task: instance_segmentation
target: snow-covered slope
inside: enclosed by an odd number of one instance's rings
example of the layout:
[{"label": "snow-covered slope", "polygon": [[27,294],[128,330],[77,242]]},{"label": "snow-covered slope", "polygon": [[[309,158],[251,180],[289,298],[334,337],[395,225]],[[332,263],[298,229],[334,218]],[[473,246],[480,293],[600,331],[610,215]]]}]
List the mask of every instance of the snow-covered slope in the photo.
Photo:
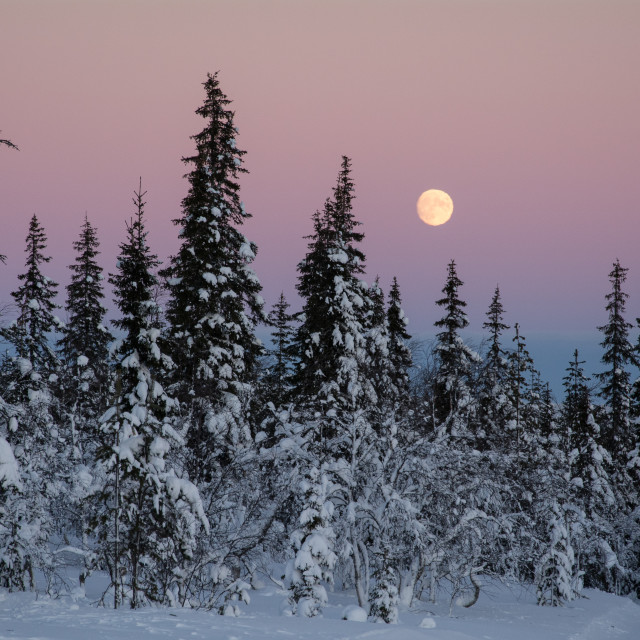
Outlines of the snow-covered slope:
[{"label": "snow-covered slope", "polygon": [[42,595],[0,592],[0,639],[61,640],[142,640],[149,638],[175,640],[197,640],[201,638],[221,640],[347,640],[373,639],[392,640],[597,640],[640,638],[640,606],[632,600],[586,589],[586,597],[562,608],[537,607],[534,592],[518,587],[494,585],[484,591],[478,603],[470,609],[454,608],[454,616],[449,618],[446,597],[440,605],[420,603],[410,612],[401,612],[399,625],[387,625],[342,620],[345,608],[355,604],[354,596],[347,592],[332,592],[322,618],[308,619],[283,616],[280,612],[286,594],[274,587],[265,587],[251,592],[251,603],[239,618],[222,617],[214,613],[200,610],[172,609],[113,610],[95,606],[89,598],[61,597],[54,600]]}]

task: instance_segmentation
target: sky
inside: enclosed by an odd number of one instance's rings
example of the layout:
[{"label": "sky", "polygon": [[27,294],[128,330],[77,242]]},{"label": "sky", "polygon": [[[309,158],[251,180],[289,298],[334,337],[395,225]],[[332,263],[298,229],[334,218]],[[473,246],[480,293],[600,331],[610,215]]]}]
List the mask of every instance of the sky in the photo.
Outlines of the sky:
[{"label": "sky", "polygon": [[[606,323],[604,295],[609,291],[608,274],[616,258],[628,269],[629,321],[640,315],[640,176],[640,2],[616,0],[84,0],[0,0],[0,129],[21,151],[0,147],[0,250],[9,260],[0,270],[0,303],[8,302],[24,266],[24,241],[30,216],[36,213],[49,237],[47,273],[65,287],[76,241],[85,212],[99,230],[104,270],[112,271],[140,176],[146,192],[149,242],[163,261],[178,248],[177,229],[172,223],[188,190],[181,158],[194,152],[191,138],[204,124],[194,112],[202,104],[205,75],[219,70],[220,87],[232,101],[248,174],[241,178],[241,196],[252,217],[243,230],[259,249],[255,265],[269,307],[283,290],[296,310],[296,265],[305,254],[312,215],[332,193],[343,154],[352,158],[356,195],[353,212],[362,225],[369,283],[378,275],[385,291],[397,275],[412,335],[428,339],[442,311],[436,306],[451,258],[456,261],[470,320],[469,337],[478,341],[494,288],[499,283],[509,325],[519,322],[540,370],[557,388],[575,346],[588,354],[587,371],[600,370],[597,326]],[[447,190],[455,203],[452,219],[438,228],[424,225],[416,214],[416,198],[429,187]]]}]

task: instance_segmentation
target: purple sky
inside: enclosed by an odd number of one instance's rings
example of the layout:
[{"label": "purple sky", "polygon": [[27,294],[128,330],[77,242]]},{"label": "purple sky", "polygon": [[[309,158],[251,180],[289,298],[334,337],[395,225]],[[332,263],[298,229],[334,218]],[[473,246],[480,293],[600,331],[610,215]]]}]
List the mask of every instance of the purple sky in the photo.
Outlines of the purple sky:
[{"label": "purple sky", "polygon": [[[0,249],[10,260],[0,271],[0,302],[7,301],[24,264],[24,239],[29,218],[35,211],[49,234],[50,272],[63,286],[84,212],[99,227],[105,268],[112,270],[140,174],[147,191],[150,243],[163,260],[177,247],[175,219],[187,187],[180,158],[193,152],[190,136],[203,126],[193,111],[202,103],[205,73],[220,70],[220,84],[233,103],[249,175],[242,178],[242,198],[254,217],[244,231],[260,247],[256,267],[269,306],[282,289],[294,301],[295,266],[305,252],[312,214],[332,191],[342,154],[352,157],[356,190],[355,214],[363,224],[370,281],[378,273],[386,290],[393,275],[398,276],[413,334],[429,333],[440,313],[436,306],[451,257],[457,261],[473,330],[479,331],[496,282],[500,284],[509,324],[519,321],[524,333],[582,334],[605,322],[603,295],[608,291],[607,275],[616,256],[629,268],[629,320],[640,315],[640,73],[640,1],[538,0],[367,0],[99,1],[0,0],[0,130],[20,147],[20,152],[0,148]],[[454,199],[454,216],[442,227],[426,227],[416,215],[415,200],[427,188],[445,189]],[[563,369],[571,354],[570,349],[558,361]]]}]

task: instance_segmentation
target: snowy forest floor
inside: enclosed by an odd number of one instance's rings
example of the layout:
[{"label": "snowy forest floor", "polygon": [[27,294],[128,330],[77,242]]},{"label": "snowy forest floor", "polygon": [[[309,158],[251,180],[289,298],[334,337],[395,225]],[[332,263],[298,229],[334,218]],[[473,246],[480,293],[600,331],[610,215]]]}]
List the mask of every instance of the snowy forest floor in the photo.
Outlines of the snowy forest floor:
[{"label": "snowy forest floor", "polygon": [[593,640],[633,640],[640,637],[640,605],[632,600],[592,590],[585,590],[585,597],[562,608],[537,607],[533,589],[494,583],[485,588],[477,604],[468,609],[455,607],[451,618],[445,593],[437,606],[421,602],[410,611],[401,612],[399,625],[388,625],[341,620],[345,607],[355,604],[355,596],[349,592],[337,591],[331,593],[322,618],[308,619],[283,616],[280,612],[287,595],[276,587],[267,586],[251,591],[251,603],[243,609],[241,618],[224,617],[208,611],[149,607],[135,611],[124,608],[117,611],[95,606],[99,594],[99,576],[88,584],[87,597],[79,598],[70,596],[54,598],[32,593],[9,593],[0,590],[0,639],[59,640],[143,640],[147,638],[175,640],[197,640],[203,638],[219,640],[377,640]]}]

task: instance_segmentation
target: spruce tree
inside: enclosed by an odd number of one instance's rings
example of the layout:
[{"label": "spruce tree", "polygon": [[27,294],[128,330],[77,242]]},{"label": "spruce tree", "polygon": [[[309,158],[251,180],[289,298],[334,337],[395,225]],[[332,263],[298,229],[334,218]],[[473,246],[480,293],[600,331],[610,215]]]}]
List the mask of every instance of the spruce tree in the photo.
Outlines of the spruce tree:
[{"label": "spruce tree", "polygon": [[389,338],[387,321],[384,302],[384,295],[379,285],[379,280],[377,277],[374,283],[369,289],[368,296],[370,308],[366,316],[366,358],[367,376],[372,385],[375,396],[375,406],[383,415],[389,410],[395,410],[398,399],[398,392],[394,384],[394,373],[390,357]]},{"label": "spruce tree", "polygon": [[[372,315],[379,316],[384,324],[384,307],[377,309],[371,299],[369,287],[359,277],[364,267],[364,255],[358,245],[363,237],[352,208],[354,186],[351,177],[351,163],[347,157],[343,157],[333,196],[326,201],[323,212],[314,214],[314,230],[306,257],[298,266],[299,273],[298,290],[305,301],[293,344],[297,361],[293,380],[297,419],[304,427],[304,449],[314,468],[326,468],[335,487],[335,497],[343,506],[356,505],[366,486],[361,482],[374,449],[373,412],[377,399],[369,369],[373,334],[369,330],[373,325]],[[334,521],[343,529],[336,532],[337,538],[349,542],[361,605],[367,601],[362,591],[363,575],[359,572],[361,550],[353,538],[352,520],[341,513]]]},{"label": "spruce tree", "polygon": [[444,309],[445,316],[433,324],[441,330],[436,337],[435,353],[437,361],[437,370],[434,393],[434,409],[438,428],[450,434],[457,434],[469,428],[470,417],[473,410],[470,389],[470,377],[473,364],[478,361],[478,357],[464,342],[459,333],[469,325],[465,311],[466,302],[459,298],[459,289],[463,283],[457,275],[455,260],[449,263],[446,283],[442,291],[444,296],[435,303]]},{"label": "spruce tree", "polygon": [[510,327],[503,322],[504,310],[498,285],[497,285],[486,315],[488,320],[483,323],[483,328],[490,332],[489,347],[481,371],[481,378],[478,391],[479,395],[479,420],[478,445],[498,449],[503,445],[507,424],[513,416],[513,409],[507,393],[508,371],[507,353],[503,348],[501,342],[502,333]]},{"label": "spruce tree", "polygon": [[634,448],[635,441],[630,420],[630,402],[631,390],[629,366],[638,364],[638,359],[629,340],[629,330],[632,326],[624,317],[628,294],[623,291],[623,286],[627,276],[628,269],[621,266],[617,259],[609,276],[612,289],[605,297],[607,301],[608,323],[597,328],[605,335],[601,345],[604,349],[602,360],[607,369],[595,375],[602,385],[600,395],[607,405],[607,420],[603,427],[603,442],[616,463],[620,462],[626,465],[628,452]]},{"label": "spruce tree", "polygon": [[408,321],[401,306],[402,302],[400,290],[396,277],[394,277],[390,291],[387,312],[387,322],[389,358],[391,365],[393,384],[400,398],[406,399],[409,393],[409,371],[412,366],[412,357],[411,352],[407,344],[411,338],[407,330]]},{"label": "spruce tree", "polygon": [[322,213],[316,212],[313,218],[314,230],[306,257],[298,265],[299,277],[297,289],[304,301],[301,322],[296,333],[295,343],[298,360],[294,379],[296,394],[305,398],[315,398],[328,383],[345,384],[343,366],[347,364],[346,359],[353,359],[363,344],[366,308],[365,304],[366,286],[358,277],[364,270],[365,257],[358,245],[365,236],[356,229],[360,226],[353,213],[354,186],[351,176],[351,161],[344,155],[332,199],[327,199]]},{"label": "spruce tree", "polygon": [[[108,375],[109,359],[108,344],[113,337],[102,324],[106,310],[102,303],[104,298],[102,269],[97,262],[99,245],[96,231],[85,215],[79,239],[72,244],[76,254],[75,262],[69,266],[72,280],[66,288],[67,294],[66,309],[67,321],[58,344],[62,364],[55,389],[59,407],[59,425],[65,436],[66,450],[64,457],[66,461],[63,472],[66,487],[59,503],[54,506],[54,511],[62,515],[62,526],[67,537],[74,538],[74,545],[86,549],[85,565],[80,575],[82,585],[91,568],[89,542],[86,532],[89,516],[89,505],[87,499],[91,489],[86,480],[94,461],[99,439],[98,417],[106,410],[108,399]],[[75,539],[80,532],[81,540]]]},{"label": "spruce tree", "polygon": [[579,533],[577,545],[579,568],[584,571],[586,587],[607,588],[606,572],[600,560],[602,540],[610,546],[612,540],[610,524],[614,517],[616,500],[611,481],[611,458],[609,453],[600,443],[600,429],[596,416],[596,409],[592,403],[589,379],[584,376],[583,365],[576,348],[564,379],[565,395],[560,414],[562,445],[568,459],[573,500],[581,516],[578,527]]},{"label": "spruce tree", "polygon": [[0,334],[13,345],[18,357],[27,359],[37,371],[50,373],[58,367],[58,359],[50,343],[50,336],[61,324],[53,311],[59,307],[55,303],[57,283],[44,275],[40,267],[52,259],[43,253],[47,240],[45,232],[34,213],[30,221],[25,250],[27,254],[26,272],[18,276],[22,284],[12,295],[18,310],[18,318],[9,328],[0,330]]},{"label": "spruce tree", "polygon": [[99,376],[104,378],[108,355],[108,345],[112,337],[103,324],[106,309],[101,302],[104,298],[102,267],[95,261],[99,253],[99,243],[96,230],[85,215],[79,239],[72,244],[76,254],[76,261],[68,267],[71,271],[71,283],[66,287],[67,295],[66,308],[68,319],[61,339],[58,345],[67,364],[75,363],[78,357],[84,356]]},{"label": "spruce tree", "polygon": [[[206,77],[204,104],[195,112],[206,121],[204,129],[192,137],[196,146],[195,155],[182,159],[191,169],[187,176],[190,190],[182,202],[182,215],[173,222],[180,227],[181,246],[164,272],[170,293],[166,314],[169,325],[169,343],[177,365],[173,379],[175,392],[188,411],[189,445],[192,452],[191,474],[194,479],[211,477],[209,457],[227,447],[234,447],[250,438],[246,407],[261,346],[255,335],[255,324],[262,316],[261,284],[250,266],[258,249],[236,228],[250,217],[240,199],[239,176],[246,171],[241,162],[246,152],[239,149],[236,142],[238,132],[234,124],[234,113],[228,108],[230,103],[214,74]],[[227,444],[212,444],[213,433]]]},{"label": "spruce tree", "polygon": [[288,578],[290,593],[289,599],[295,614],[304,617],[314,617],[320,614],[323,607],[328,601],[326,590],[322,582],[333,584],[333,571],[337,558],[333,550],[335,543],[335,533],[331,525],[334,506],[329,497],[332,487],[326,475],[313,466],[308,469],[300,485],[303,501],[303,507],[299,520],[299,527],[290,537],[295,556],[288,569]]},{"label": "spruce tree", "polygon": [[109,410],[101,417],[102,445],[98,451],[98,475],[105,478],[96,496],[97,503],[93,526],[99,542],[99,554],[110,576],[115,608],[127,597],[133,609],[149,602],[171,603],[178,601],[184,590],[182,567],[192,558],[195,547],[195,536],[200,526],[208,527],[197,490],[182,474],[179,467],[181,439],[174,427],[177,402],[167,394],[162,385],[172,362],[160,349],[153,289],[157,282],[154,272],[159,262],[149,249],[144,219],[144,194],[140,190],[135,195],[136,216],[127,224],[127,240],[119,246],[118,271],[108,279],[114,288],[115,302],[122,315],[113,324],[125,334],[114,350],[116,366],[113,398]]},{"label": "spruce tree", "polygon": [[326,200],[323,212],[314,214],[314,230],[306,258],[298,264],[299,278],[297,288],[304,301],[300,324],[297,330],[294,342],[297,364],[294,376],[294,392],[303,407],[313,415],[318,412],[324,416],[316,430],[316,439],[326,442],[337,435],[337,424],[345,412],[349,414],[373,398],[373,389],[364,374],[366,318],[371,306],[368,296],[368,287],[358,276],[363,273],[365,256],[358,246],[364,236],[357,229],[360,223],[355,219],[352,208],[354,186],[351,177],[351,161],[344,156],[332,198]]},{"label": "spruce tree", "polygon": [[511,434],[512,450],[520,454],[525,446],[525,426],[526,402],[529,392],[529,379],[533,369],[533,361],[526,347],[526,338],[520,332],[520,326],[517,322],[514,326],[515,332],[513,339],[515,347],[508,355],[509,378],[508,376],[509,398],[514,410],[512,419],[507,426]]},{"label": "spruce tree", "polygon": [[607,572],[607,587],[617,593],[626,593],[632,588],[640,590],[637,586],[640,582],[635,576],[639,575],[640,529],[635,513],[640,502],[640,439],[633,418],[631,375],[630,368],[640,366],[640,361],[629,340],[629,331],[632,326],[625,318],[626,302],[629,296],[622,290],[629,271],[616,260],[609,275],[612,290],[605,296],[607,301],[608,322],[598,329],[605,335],[601,345],[604,349],[602,363],[608,368],[595,375],[601,384],[600,397],[605,401],[605,414],[599,422],[601,430],[601,442],[611,456],[612,468],[611,476],[617,507],[612,523],[612,533],[607,542],[611,545],[604,555],[610,554],[616,558],[616,563],[605,561],[613,569]]},{"label": "spruce tree", "polygon": [[273,360],[265,377],[265,381],[269,388],[271,399],[275,407],[281,406],[289,394],[293,369],[292,356],[292,341],[295,331],[292,323],[296,318],[295,314],[287,313],[290,306],[282,291],[280,297],[268,316],[269,325],[273,327],[272,336],[272,346],[269,353]]},{"label": "spruce tree", "polygon": [[50,342],[50,335],[60,323],[54,315],[56,284],[42,273],[41,266],[51,260],[43,252],[46,247],[46,234],[34,214],[30,222],[26,250],[26,272],[18,276],[22,284],[12,295],[18,308],[18,318],[10,327],[1,331],[1,335],[12,345],[16,355],[4,359],[0,376],[0,386],[3,390],[2,430],[0,436],[6,439],[5,457],[13,470],[13,479],[0,494],[3,527],[0,536],[0,584],[12,590],[21,590],[34,587],[34,570],[39,569],[50,575],[53,568],[53,557],[49,543],[57,517],[52,506],[57,503],[62,490],[63,460],[59,451],[64,440],[55,419],[58,410],[50,387],[57,379],[58,361]]},{"label": "spruce tree", "polygon": [[562,606],[578,597],[580,592],[580,577],[577,571],[574,550],[572,545],[568,518],[564,505],[554,501],[551,506],[548,517],[547,534],[544,551],[537,563],[536,570],[536,576],[537,600],[539,605],[548,606]]}]

